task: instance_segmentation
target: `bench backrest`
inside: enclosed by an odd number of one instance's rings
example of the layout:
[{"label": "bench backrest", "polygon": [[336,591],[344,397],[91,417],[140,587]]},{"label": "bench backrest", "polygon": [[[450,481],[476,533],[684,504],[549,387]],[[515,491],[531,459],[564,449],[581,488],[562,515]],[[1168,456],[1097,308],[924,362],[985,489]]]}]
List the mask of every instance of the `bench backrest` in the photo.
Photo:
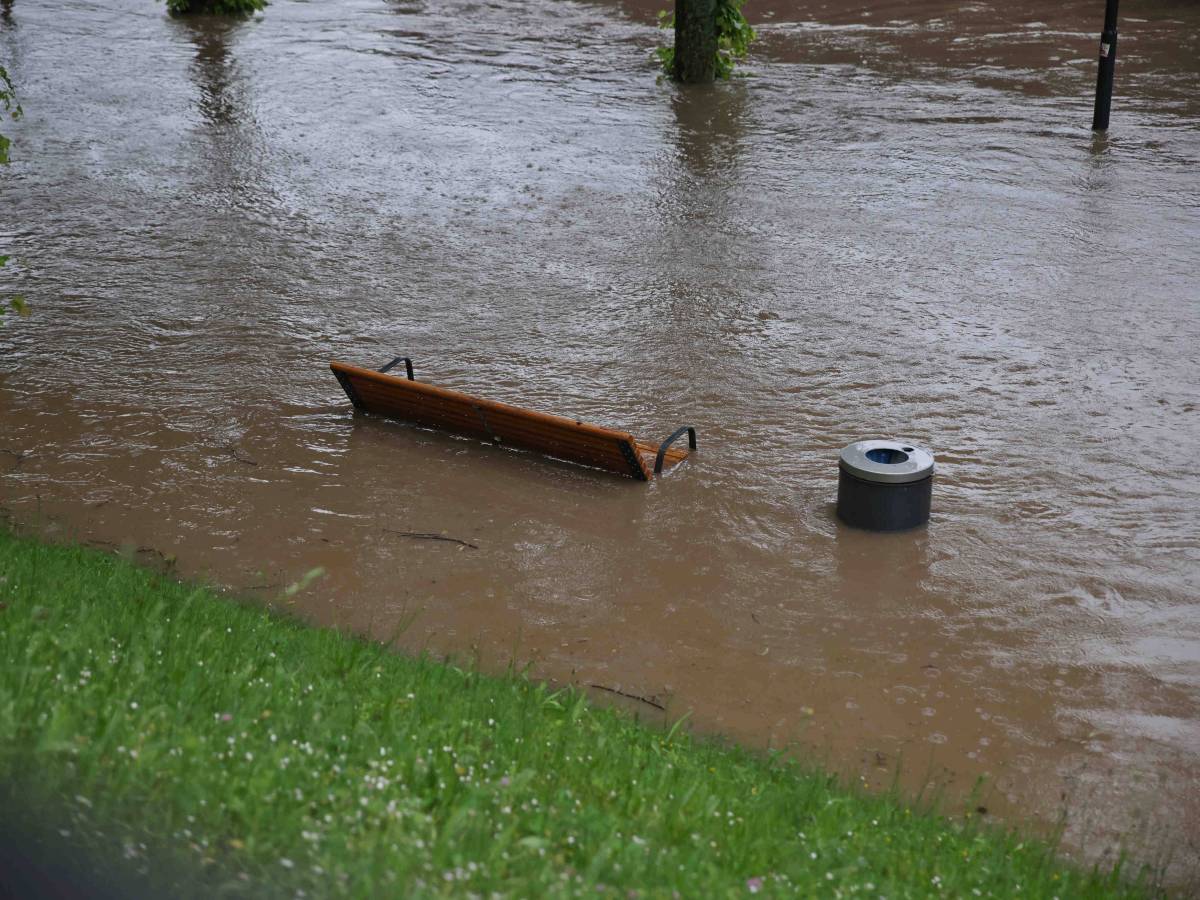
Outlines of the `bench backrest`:
[{"label": "bench backrest", "polygon": [[330,367],[353,404],[363,410],[508,446],[535,451],[554,457],[647,481],[651,476],[632,435],[558,416],[529,410],[404,378],[334,361]]}]

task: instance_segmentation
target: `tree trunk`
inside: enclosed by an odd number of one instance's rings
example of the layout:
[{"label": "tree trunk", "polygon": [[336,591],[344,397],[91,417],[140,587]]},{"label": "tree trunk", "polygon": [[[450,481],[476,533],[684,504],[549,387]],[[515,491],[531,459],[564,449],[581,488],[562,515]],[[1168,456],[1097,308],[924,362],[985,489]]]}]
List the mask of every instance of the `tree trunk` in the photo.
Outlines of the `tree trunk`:
[{"label": "tree trunk", "polygon": [[715,61],[717,50],[716,19],[716,0],[675,0],[675,39],[674,78],[682,83],[709,83],[715,79]]}]

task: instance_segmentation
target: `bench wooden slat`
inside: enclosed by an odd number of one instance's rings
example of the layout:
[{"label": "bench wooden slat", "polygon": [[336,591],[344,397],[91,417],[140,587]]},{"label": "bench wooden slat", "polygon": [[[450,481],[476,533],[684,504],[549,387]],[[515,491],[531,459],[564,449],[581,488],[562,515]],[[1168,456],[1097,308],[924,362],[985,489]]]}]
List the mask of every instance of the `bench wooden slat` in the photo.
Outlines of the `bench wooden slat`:
[{"label": "bench wooden slat", "polygon": [[500,438],[497,442],[576,459],[589,465],[620,466],[622,474],[628,474],[628,464],[620,449],[620,440],[610,439],[606,448],[595,436],[574,434],[556,426],[550,427],[542,423],[530,423],[525,416],[512,414],[509,410],[492,408],[484,410],[438,407],[412,402],[410,398],[397,399],[372,387],[360,386],[355,389],[363,404],[374,411],[382,412],[422,424],[442,428],[486,440]]},{"label": "bench wooden slat", "polygon": [[367,384],[358,384],[355,388],[361,406],[375,412],[404,419],[433,427],[443,427],[481,437],[485,436],[482,423],[477,413],[463,408],[425,402],[420,397],[398,396],[394,390],[386,389]]},{"label": "bench wooden slat", "polygon": [[[685,447],[674,446],[669,448],[664,455],[663,471],[671,468],[687,459],[690,451]],[[647,468],[652,472],[653,470],[659,446],[640,441],[636,443],[639,454]]]},{"label": "bench wooden slat", "polygon": [[[355,406],[369,411],[426,426],[533,451],[647,481],[652,477],[657,445],[637,441],[628,433],[472,396],[461,392],[334,361],[330,367]],[[687,459],[688,450],[672,446],[664,456],[664,469]]]}]

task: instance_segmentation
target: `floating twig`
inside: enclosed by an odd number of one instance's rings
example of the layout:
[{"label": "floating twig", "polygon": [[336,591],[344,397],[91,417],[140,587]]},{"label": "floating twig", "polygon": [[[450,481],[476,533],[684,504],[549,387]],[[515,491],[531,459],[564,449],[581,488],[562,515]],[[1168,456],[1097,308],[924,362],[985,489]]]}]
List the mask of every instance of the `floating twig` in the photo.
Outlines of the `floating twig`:
[{"label": "floating twig", "polygon": [[230,444],[222,448],[236,461],[243,464],[257,467],[260,464],[255,460],[246,456],[242,455],[236,446]]},{"label": "floating twig", "polygon": [[7,448],[0,448],[0,453],[6,454],[12,456],[14,460],[14,468],[20,467],[23,462],[30,454],[24,451],[18,451]]},{"label": "floating twig", "polygon": [[154,547],[143,545],[135,545],[128,543],[119,544],[111,541],[95,538],[90,538],[83,541],[86,545],[98,548],[103,548],[120,555],[136,556],[140,554],[145,557],[155,557],[166,570],[170,570],[176,565],[177,559],[173,554],[167,554]]},{"label": "floating twig", "polygon": [[434,533],[425,533],[401,531],[384,528],[384,532],[411,539],[420,540],[426,540],[446,542],[458,544],[473,549],[479,549],[478,545],[463,540]]},{"label": "floating twig", "polygon": [[589,683],[589,687],[641,702],[651,706],[661,711],[666,711],[666,707],[655,699],[623,691],[618,689],[595,683]]}]

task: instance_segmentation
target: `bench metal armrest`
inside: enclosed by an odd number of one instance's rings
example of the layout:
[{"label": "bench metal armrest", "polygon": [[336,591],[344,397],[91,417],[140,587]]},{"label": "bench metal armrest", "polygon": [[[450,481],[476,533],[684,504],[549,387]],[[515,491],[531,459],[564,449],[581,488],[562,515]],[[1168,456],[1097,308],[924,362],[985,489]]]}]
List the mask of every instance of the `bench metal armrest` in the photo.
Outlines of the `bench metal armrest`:
[{"label": "bench metal armrest", "polygon": [[691,426],[683,426],[676,431],[665,440],[660,446],[657,453],[654,469],[655,474],[661,474],[667,449],[679,438],[686,433],[688,436],[689,450],[693,450],[697,449],[697,441],[695,428]]},{"label": "bench metal armrest", "polygon": [[402,361],[404,363],[408,380],[414,380],[413,368],[411,358],[398,356],[377,371],[381,373],[387,373]]}]

